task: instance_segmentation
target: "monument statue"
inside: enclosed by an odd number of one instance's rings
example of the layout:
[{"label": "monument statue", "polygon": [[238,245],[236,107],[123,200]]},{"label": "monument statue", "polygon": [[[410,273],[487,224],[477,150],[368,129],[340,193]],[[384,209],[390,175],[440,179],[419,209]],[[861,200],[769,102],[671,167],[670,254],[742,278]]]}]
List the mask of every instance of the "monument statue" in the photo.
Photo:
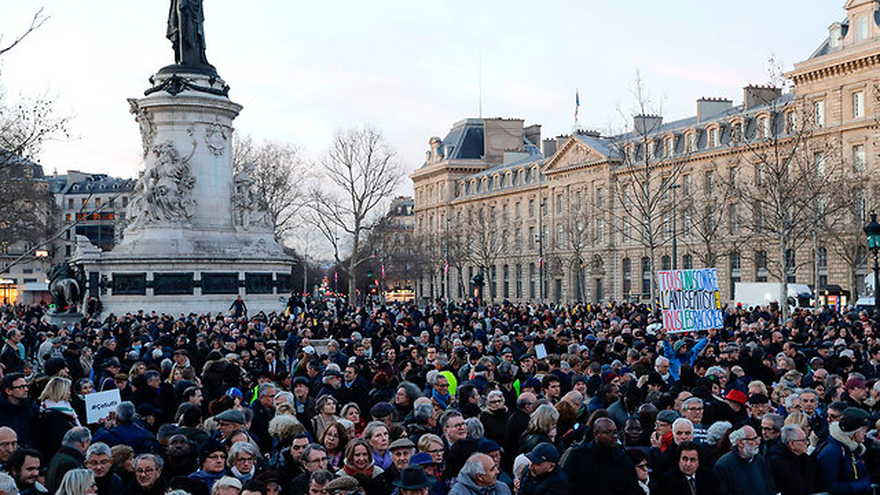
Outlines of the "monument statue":
[{"label": "monument statue", "polygon": [[438,137],[434,137],[430,138],[429,143],[430,150],[426,154],[426,159],[429,164],[438,162],[444,160],[444,154],[442,148],[442,140]]},{"label": "monument statue", "polygon": [[84,274],[80,268],[67,262],[63,262],[53,265],[48,274],[50,282],[49,286],[55,308],[55,313],[76,313],[82,301],[83,291],[85,284],[85,278]]},{"label": "monument statue", "polygon": [[170,141],[153,146],[150,155],[153,166],[140,174],[130,200],[126,216],[132,227],[158,223],[185,223],[191,220],[196,203],[192,196],[195,180],[188,162],[191,157],[182,158]]},{"label": "monument statue", "polygon": [[250,170],[246,168],[234,175],[234,186],[232,198],[233,212],[233,225],[247,232],[253,228],[262,229],[273,227],[271,215],[265,205],[263,198],[254,190],[254,182],[250,175]]},{"label": "monument statue", "polygon": [[175,55],[175,64],[189,68],[203,68],[213,72],[214,68],[207,62],[204,28],[203,0],[171,0],[168,21],[166,36],[173,44]]}]

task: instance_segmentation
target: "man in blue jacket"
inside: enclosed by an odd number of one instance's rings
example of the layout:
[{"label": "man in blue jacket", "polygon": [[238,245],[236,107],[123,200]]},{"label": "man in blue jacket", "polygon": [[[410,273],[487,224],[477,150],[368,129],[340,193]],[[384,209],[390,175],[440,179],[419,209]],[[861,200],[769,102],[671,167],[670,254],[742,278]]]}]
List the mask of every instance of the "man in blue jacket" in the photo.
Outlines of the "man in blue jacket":
[{"label": "man in blue jacket", "polygon": [[708,339],[704,337],[696,342],[691,349],[683,338],[674,343],[670,345],[669,338],[663,340],[663,354],[670,362],[669,373],[675,381],[679,380],[681,367],[684,365],[692,366],[699,355],[708,343]]},{"label": "man in blue jacket", "polygon": [[870,474],[862,457],[865,451],[864,441],[870,422],[867,412],[857,408],[848,408],[843,411],[843,416],[838,422],[830,424],[828,441],[818,454],[819,480],[819,488],[834,495],[853,495],[868,494],[872,492]]},{"label": "man in blue jacket", "polygon": [[130,445],[136,454],[153,453],[159,452],[159,444],[153,435],[146,429],[134,423],[135,415],[135,408],[132,402],[124,401],[117,406],[116,417],[118,425],[110,429],[101,428],[96,432],[93,442],[104,442],[110,446],[121,445]]}]

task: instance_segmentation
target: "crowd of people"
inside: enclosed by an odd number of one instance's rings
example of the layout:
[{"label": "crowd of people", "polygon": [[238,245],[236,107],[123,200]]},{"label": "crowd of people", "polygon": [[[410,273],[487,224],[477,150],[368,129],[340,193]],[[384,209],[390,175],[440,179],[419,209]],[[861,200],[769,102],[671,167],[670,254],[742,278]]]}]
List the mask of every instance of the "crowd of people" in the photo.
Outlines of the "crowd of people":
[{"label": "crowd of people", "polygon": [[[820,492],[842,495],[869,494],[880,477],[880,349],[876,318],[867,313],[826,308],[798,311],[784,319],[774,308],[726,307],[723,328],[697,333],[666,333],[652,308],[628,303],[559,305],[435,301],[424,305],[396,304],[356,307],[338,301],[293,299],[285,312],[249,314],[243,301],[226,314],[163,315],[148,312],[92,318],[59,329],[42,321],[44,307],[7,306],[0,309],[0,495],[351,495],[533,495],[537,494],[642,495],[805,495]],[[118,389],[120,401],[104,418],[90,422],[86,395]]]}]

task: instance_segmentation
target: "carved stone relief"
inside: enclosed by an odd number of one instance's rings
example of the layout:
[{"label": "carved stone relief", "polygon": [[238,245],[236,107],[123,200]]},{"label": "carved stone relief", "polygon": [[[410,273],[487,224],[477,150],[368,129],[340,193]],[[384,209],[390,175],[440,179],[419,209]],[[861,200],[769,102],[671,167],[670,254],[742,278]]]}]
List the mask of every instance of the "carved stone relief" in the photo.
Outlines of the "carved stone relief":
[{"label": "carved stone relief", "polygon": [[143,157],[146,158],[155,138],[156,132],[156,128],[152,116],[142,108],[140,106],[136,99],[131,98],[127,100],[130,105],[130,113],[135,114],[135,119],[139,126],[141,136],[143,152]]}]

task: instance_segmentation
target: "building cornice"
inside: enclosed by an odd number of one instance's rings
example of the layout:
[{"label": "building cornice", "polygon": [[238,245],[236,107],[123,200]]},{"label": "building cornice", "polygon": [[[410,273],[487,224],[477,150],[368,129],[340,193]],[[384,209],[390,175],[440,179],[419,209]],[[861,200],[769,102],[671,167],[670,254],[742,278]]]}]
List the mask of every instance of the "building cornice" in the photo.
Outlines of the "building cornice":
[{"label": "building cornice", "polygon": [[880,64],[880,42],[871,42],[858,47],[853,47],[795,64],[795,69],[784,75],[790,79],[797,85],[821,80],[830,77],[853,72]]}]

